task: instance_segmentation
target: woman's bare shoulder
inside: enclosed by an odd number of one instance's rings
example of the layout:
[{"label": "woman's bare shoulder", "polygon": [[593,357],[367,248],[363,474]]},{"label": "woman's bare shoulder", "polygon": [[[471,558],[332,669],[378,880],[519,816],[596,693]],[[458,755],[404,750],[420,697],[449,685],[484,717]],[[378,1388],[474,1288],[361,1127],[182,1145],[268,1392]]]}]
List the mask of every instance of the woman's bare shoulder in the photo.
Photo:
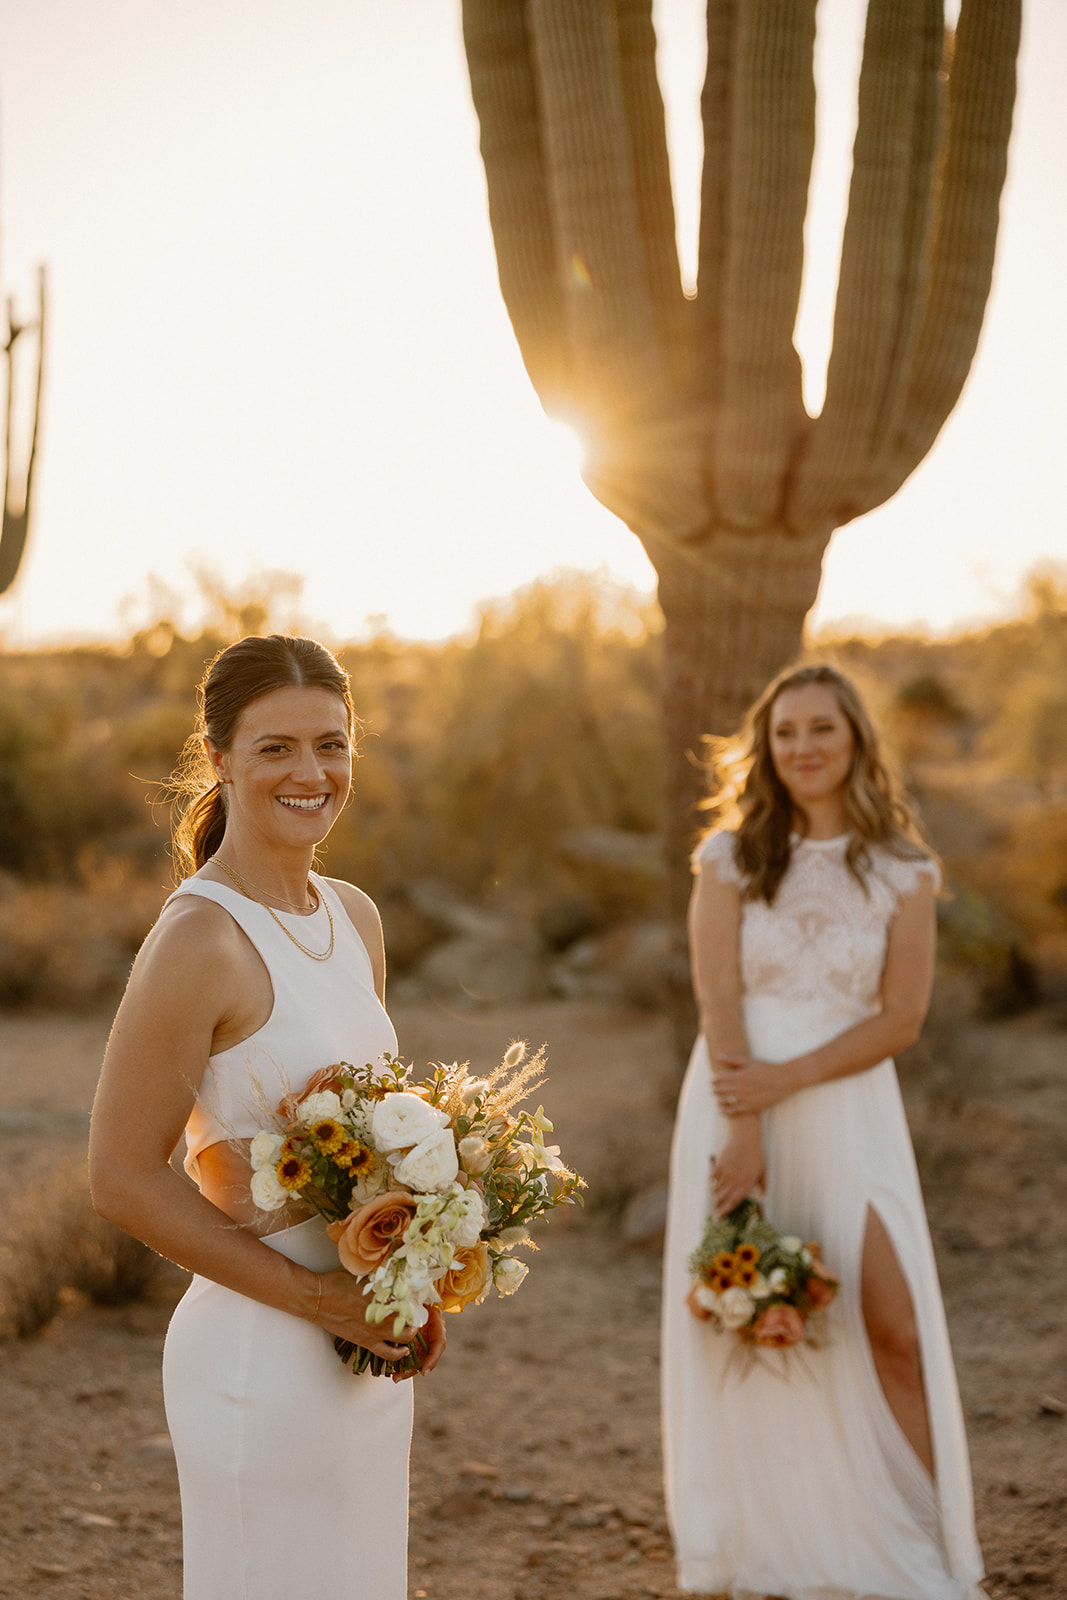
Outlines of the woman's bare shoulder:
[{"label": "woman's bare shoulder", "polygon": [[347,881],[328,878],[324,880],[337,895],[354,925],[367,943],[372,939],[380,941],[382,937],[381,917],[373,900],[361,889]]},{"label": "woman's bare shoulder", "polygon": [[199,894],[186,892],[174,896],[167,902],[141,948],[133,972],[169,964],[180,971],[217,971],[220,963],[235,958],[248,944],[234,918],[217,902]]}]

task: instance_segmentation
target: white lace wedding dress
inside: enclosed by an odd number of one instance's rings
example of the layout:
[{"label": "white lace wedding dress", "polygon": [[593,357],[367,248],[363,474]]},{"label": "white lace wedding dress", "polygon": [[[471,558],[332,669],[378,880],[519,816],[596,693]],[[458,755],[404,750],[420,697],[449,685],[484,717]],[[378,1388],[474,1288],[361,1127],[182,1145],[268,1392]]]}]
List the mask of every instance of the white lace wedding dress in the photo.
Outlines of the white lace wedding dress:
[{"label": "white lace wedding dress", "polygon": [[[794,1600],[982,1600],[966,1440],[944,1314],[911,1143],[892,1061],[795,1093],[762,1115],[767,1166],[766,1216],[779,1230],[822,1242],[824,1260],[843,1284],[827,1315],[828,1344],[820,1349],[763,1352],[747,1373],[730,1355],[737,1340],[694,1318],[686,1306],[689,1255],[699,1241],[710,1205],[709,1158],[725,1139],[726,1123],[713,1096],[705,1042],[694,1047],[679,1105],[672,1156],[663,1317],[663,1401],[666,1492],[682,1590],[745,1597],[771,1595]],[[888,930],[899,901],[934,864],[904,861],[876,848],[865,890],[847,869],[846,838],[798,842],[774,903],[744,901],[741,936],[744,1017],[752,1056],[781,1061],[818,1046],[877,1011]],[[906,1277],[917,1316],[935,1462],[932,1480],[888,1408],[876,1373],[862,1315],[859,1288],[864,1233],[870,1211],[882,1220]],[[696,868],[739,883],[731,833],[719,832],[703,842]]]}]

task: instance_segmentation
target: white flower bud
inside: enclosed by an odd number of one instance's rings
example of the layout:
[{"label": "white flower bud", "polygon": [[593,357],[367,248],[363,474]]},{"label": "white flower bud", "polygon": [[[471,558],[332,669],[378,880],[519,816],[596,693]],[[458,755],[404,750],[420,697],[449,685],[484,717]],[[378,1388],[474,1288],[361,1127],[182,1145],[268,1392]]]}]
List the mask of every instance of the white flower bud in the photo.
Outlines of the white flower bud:
[{"label": "white flower bud", "polygon": [[505,1255],[493,1263],[493,1283],[498,1292],[505,1296],[513,1294],[521,1285],[529,1271],[528,1264]]}]

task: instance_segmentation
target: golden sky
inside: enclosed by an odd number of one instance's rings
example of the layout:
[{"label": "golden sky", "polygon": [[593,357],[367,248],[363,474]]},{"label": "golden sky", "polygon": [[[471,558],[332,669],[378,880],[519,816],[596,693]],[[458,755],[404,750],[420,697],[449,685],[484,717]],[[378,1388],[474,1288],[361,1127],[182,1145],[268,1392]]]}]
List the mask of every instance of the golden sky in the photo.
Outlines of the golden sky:
[{"label": "golden sky", "polygon": [[[637,542],[580,484],[574,444],[544,418],[526,379],[500,298],[455,0],[186,0],[174,7],[129,0],[39,0],[0,7],[0,216],[3,287],[28,314],[38,259],[51,266],[52,317],[38,515],[18,589],[0,602],[0,639],[14,645],[71,636],[112,636],[148,616],[148,577],[191,596],[190,565],[209,564],[234,585],[256,567],[300,573],[307,616],[346,638],[384,618],[400,635],[436,637],[464,628],[476,603],[560,566],[601,567],[646,588],[654,579]],[[1067,257],[1067,129],[1060,78],[1067,55],[1067,7],[1059,0],[1026,0],[1019,98],[994,289],[976,364],[962,401],[928,460],[890,504],[837,534],[830,551],[816,621],[859,615],[890,627],[921,621],[941,630],[1009,607],[1025,570],[1042,559],[1067,559],[1067,492],[1060,463],[1067,327],[1061,265]],[[809,399],[818,403],[847,166],[861,10],[858,0],[819,0],[821,111],[825,136],[809,227],[810,273],[799,328]],[[699,157],[695,102],[700,76],[700,0],[660,0],[656,14],[668,90],[683,264],[691,272]]]}]

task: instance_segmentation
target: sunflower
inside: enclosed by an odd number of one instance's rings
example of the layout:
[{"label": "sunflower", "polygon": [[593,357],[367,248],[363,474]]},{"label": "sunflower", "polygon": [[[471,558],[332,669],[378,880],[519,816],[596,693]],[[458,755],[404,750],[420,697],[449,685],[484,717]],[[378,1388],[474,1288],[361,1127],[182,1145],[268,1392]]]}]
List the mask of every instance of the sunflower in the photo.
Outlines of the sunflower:
[{"label": "sunflower", "polygon": [[709,1286],[715,1293],[722,1293],[733,1285],[734,1280],[732,1274],[713,1271],[709,1281]]},{"label": "sunflower", "polygon": [[333,1155],[333,1162],[339,1168],[357,1175],[365,1175],[374,1169],[377,1162],[373,1152],[365,1145],[349,1138]]},{"label": "sunflower", "polygon": [[762,1254],[758,1246],[748,1243],[738,1247],[736,1254],[738,1263],[744,1266],[755,1266]]},{"label": "sunflower", "polygon": [[740,1263],[734,1274],[733,1283],[746,1288],[751,1288],[759,1278],[758,1270],[754,1264]]},{"label": "sunflower", "polygon": [[713,1272],[726,1276],[731,1278],[737,1264],[737,1257],[733,1252],[721,1251],[713,1258],[712,1267]]},{"label": "sunflower", "polygon": [[296,1154],[292,1154],[279,1161],[275,1169],[278,1182],[282,1187],[293,1190],[299,1190],[309,1182],[312,1176],[311,1166],[307,1158]]},{"label": "sunflower", "polygon": [[343,1146],[346,1140],[346,1131],[342,1125],[333,1118],[325,1117],[313,1124],[310,1130],[310,1138],[322,1155],[332,1155]]}]

